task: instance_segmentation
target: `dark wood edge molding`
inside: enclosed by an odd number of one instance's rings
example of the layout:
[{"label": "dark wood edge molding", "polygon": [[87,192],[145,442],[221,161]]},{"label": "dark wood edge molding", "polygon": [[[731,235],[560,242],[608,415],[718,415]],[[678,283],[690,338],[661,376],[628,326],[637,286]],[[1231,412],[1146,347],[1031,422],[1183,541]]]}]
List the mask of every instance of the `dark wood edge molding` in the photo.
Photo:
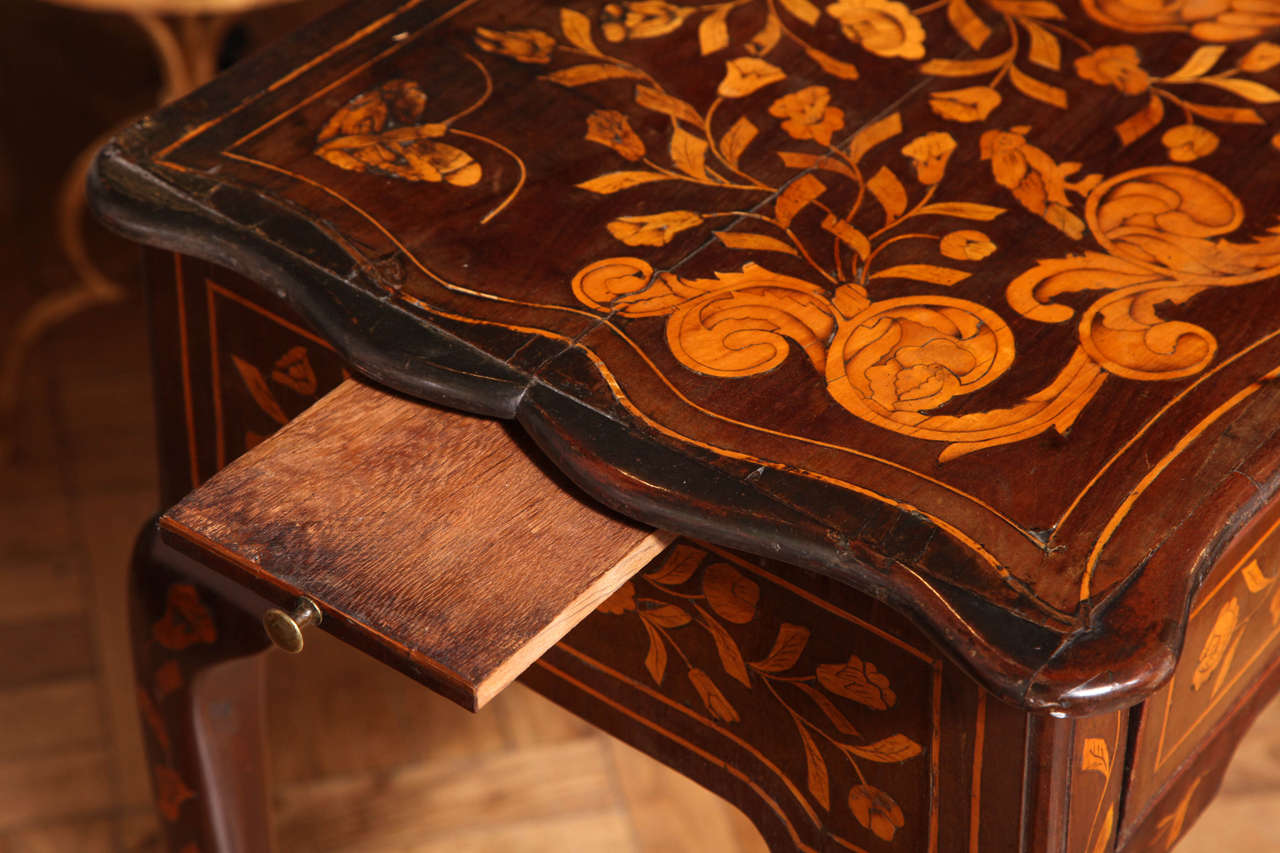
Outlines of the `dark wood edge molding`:
[{"label": "dark wood edge molding", "polygon": [[[258,282],[295,307],[342,356],[371,380],[408,395],[480,415],[512,418],[527,381],[508,366],[470,348],[446,332],[425,326],[399,305],[389,308],[371,286],[354,286],[345,278],[362,274],[336,243],[297,214],[278,207],[275,221],[309,227],[323,243],[330,266],[294,254],[272,241],[260,223],[248,224],[217,216],[211,209],[197,205],[183,191],[133,163],[116,142],[102,149],[89,176],[91,206],[96,216],[124,236],[141,243],[211,261]],[[415,346],[392,350],[374,343],[387,334]],[[335,258],[346,259],[345,269],[333,269]]]}]

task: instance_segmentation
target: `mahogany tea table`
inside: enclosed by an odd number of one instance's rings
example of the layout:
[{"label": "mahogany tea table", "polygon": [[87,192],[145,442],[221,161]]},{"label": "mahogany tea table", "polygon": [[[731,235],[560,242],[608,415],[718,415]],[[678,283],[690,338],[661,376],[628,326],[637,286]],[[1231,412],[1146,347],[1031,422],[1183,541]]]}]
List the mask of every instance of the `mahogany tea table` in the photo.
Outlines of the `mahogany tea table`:
[{"label": "mahogany tea table", "polygon": [[515,678],[738,804],[776,850],[1092,853],[1170,849],[1212,797],[1236,742],[1280,679],[1280,43],[1277,0],[833,0],[619,1],[361,0],[325,18],[125,132],[101,154],[91,180],[96,210],[118,229],[148,246],[168,510],[140,541],[134,579],[139,696],[168,844],[177,852],[268,849],[255,661],[271,639],[296,648],[309,621],[473,709]]}]

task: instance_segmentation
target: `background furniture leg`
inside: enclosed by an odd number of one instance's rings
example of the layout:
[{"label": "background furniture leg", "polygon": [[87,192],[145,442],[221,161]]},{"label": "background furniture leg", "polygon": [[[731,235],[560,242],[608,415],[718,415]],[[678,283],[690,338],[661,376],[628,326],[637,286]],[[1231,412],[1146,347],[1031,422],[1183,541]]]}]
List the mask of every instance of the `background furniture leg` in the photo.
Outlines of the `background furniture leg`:
[{"label": "background furniture leg", "polygon": [[[72,287],[53,290],[27,309],[0,353],[0,448],[16,416],[26,356],[47,331],[83,311],[120,301],[127,290],[100,270],[90,254],[85,237],[86,180],[97,152],[136,117],[130,117],[115,125],[88,144],[74,160],[60,187],[57,205],[57,231],[64,254],[75,271]],[[157,104],[164,104],[209,81],[217,73],[218,53],[231,26],[235,23],[237,15],[180,15],[173,17],[139,13],[130,15],[151,42],[161,68],[162,82]]]}]

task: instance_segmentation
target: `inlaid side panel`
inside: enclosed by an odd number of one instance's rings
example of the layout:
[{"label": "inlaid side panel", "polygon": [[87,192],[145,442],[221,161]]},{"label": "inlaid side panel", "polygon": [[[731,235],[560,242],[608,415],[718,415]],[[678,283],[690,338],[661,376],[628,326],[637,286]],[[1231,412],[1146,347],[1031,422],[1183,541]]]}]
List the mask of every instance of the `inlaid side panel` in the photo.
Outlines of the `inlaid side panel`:
[{"label": "inlaid side panel", "polygon": [[1133,819],[1141,819],[1157,796],[1175,775],[1183,776],[1176,785],[1185,785],[1185,763],[1196,760],[1217,726],[1237,711],[1246,693],[1254,690],[1259,678],[1274,661],[1280,638],[1280,515],[1274,509],[1246,530],[1212,573],[1192,607],[1187,638],[1177,670],[1169,683],[1146,702],[1135,753],[1133,778],[1128,810]]},{"label": "inlaid side panel", "polygon": [[1215,797],[1237,746],[1254,720],[1280,687],[1280,665],[1272,665],[1261,672],[1242,693],[1231,714],[1218,719],[1215,724],[1205,726],[1201,747],[1179,770],[1174,778],[1138,813],[1126,814],[1125,824],[1117,850],[1123,853],[1166,853],[1177,848],[1177,844]]},{"label": "inlaid side panel", "polygon": [[623,737],[743,806],[773,843],[803,850],[979,851],[1017,849],[1017,819],[1025,730],[1022,716],[984,696],[895,612],[813,575],[788,569],[786,577],[728,551],[682,540],[603,605],[523,677],[532,686],[600,726]]},{"label": "inlaid side panel", "polygon": [[349,375],[333,348],[301,325],[287,308],[237,275],[191,258],[156,252],[149,254],[148,275],[153,307],[153,328],[164,502],[168,506],[320,398]]}]

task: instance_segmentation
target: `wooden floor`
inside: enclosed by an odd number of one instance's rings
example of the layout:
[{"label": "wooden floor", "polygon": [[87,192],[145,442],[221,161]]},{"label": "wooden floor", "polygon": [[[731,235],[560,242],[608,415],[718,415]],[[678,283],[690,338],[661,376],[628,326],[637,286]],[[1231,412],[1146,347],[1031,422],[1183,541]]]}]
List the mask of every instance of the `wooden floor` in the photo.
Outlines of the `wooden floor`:
[{"label": "wooden floor", "polygon": [[[124,631],[123,579],[131,537],[156,508],[144,313],[135,287],[131,301],[80,316],[57,329],[32,354],[10,448],[0,456],[0,853],[155,851],[155,826],[135,715]],[[665,768],[598,733],[521,687],[513,688],[475,717],[318,633],[300,658],[272,655],[269,676],[275,821],[282,851],[390,851],[732,853],[763,850],[763,843],[737,812]],[[95,133],[146,102],[154,82],[145,48],[121,19],[96,19],[22,0],[0,4],[0,234],[0,343],[23,308],[49,288],[64,286],[69,273],[52,237],[51,197],[63,168]],[[1219,800],[1182,846],[1179,853],[1277,853],[1280,839],[1280,708],[1273,704],[1240,751]],[[28,62],[60,50],[63,78],[45,80],[38,91],[8,85]],[[99,234],[94,248],[113,273],[136,282],[135,256],[128,247]],[[114,94],[85,91],[84,79],[95,79]]]}]

